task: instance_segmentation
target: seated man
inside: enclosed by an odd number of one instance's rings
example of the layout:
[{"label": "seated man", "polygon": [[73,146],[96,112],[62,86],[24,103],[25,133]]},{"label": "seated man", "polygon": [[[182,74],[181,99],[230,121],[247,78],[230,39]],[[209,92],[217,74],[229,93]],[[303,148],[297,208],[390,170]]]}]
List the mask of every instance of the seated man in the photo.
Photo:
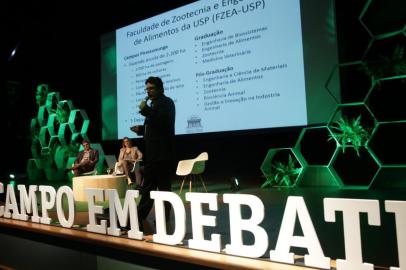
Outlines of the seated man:
[{"label": "seated man", "polygon": [[134,170],[135,174],[136,181],[136,185],[139,186],[141,185],[141,174],[139,170],[139,162],[142,158],[143,155],[136,146],[132,146],[132,142],[128,137],[124,137],[122,141],[122,147],[121,147],[115,173],[124,173],[128,178],[128,184],[131,185],[132,181],[130,172]]},{"label": "seated man", "polygon": [[89,141],[85,140],[82,141],[83,150],[79,152],[72,168],[65,169],[68,170],[73,170],[74,176],[78,176],[84,173],[94,170],[99,158],[99,155],[98,150],[94,149],[91,148]]}]

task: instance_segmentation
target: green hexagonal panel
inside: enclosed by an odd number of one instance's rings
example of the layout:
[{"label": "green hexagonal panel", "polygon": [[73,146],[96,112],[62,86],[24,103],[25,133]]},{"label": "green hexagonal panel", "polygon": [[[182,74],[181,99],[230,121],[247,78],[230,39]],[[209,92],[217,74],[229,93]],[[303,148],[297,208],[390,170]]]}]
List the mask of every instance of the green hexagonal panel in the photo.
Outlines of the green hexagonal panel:
[{"label": "green hexagonal panel", "polygon": [[41,150],[41,167],[45,169],[50,168],[56,168],[55,165],[53,157],[51,148],[47,147],[43,147]]},{"label": "green hexagonal panel", "polygon": [[31,145],[31,151],[32,157],[37,158],[39,158],[41,154],[41,147],[42,149],[40,142],[38,138],[36,138],[32,140]]},{"label": "green hexagonal panel", "polygon": [[372,154],[373,154],[382,165],[406,165],[406,120],[404,121],[381,122],[374,131],[367,146]]},{"label": "green hexagonal panel", "polygon": [[36,100],[36,104],[39,106],[45,105],[48,93],[49,93],[49,85],[47,84],[40,84],[38,85],[37,85],[35,98]]},{"label": "green hexagonal panel", "polygon": [[[335,99],[337,103],[346,103],[363,102],[372,86],[372,81],[371,77],[367,74],[364,68],[365,67],[365,63],[361,61],[354,61],[356,62],[345,63],[337,65],[334,67],[326,83],[326,88],[330,95]],[[336,83],[338,79],[339,83]],[[339,89],[335,89],[338,87],[339,85]]]},{"label": "green hexagonal panel", "polygon": [[69,157],[76,157],[77,153],[77,151],[75,154],[71,153],[70,146],[71,145],[67,145],[63,146],[58,146],[56,149],[54,156],[54,161],[56,165],[56,167],[60,170],[64,169],[70,166],[67,166],[67,162]]},{"label": "green hexagonal panel", "polygon": [[401,30],[405,25],[405,4],[399,1],[368,0],[359,18],[361,22],[364,26],[372,35],[376,36],[386,34],[395,31]]},{"label": "green hexagonal panel", "polygon": [[[306,162],[298,150],[294,148],[277,148],[269,150],[261,166],[261,170],[267,181],[270,185],[289,186],[295,186],[296,181],[299,177],[300,173],[296,173],[292,174],[292,171],[296,169],[302,170],[306,166],[307,166]],[[287,168],[289,161],[290,156],[293,162],[294,162],[293,166],[286,170],[288,176],[290,175],[289,180],[277,182],[275,178],[281,179],[281,177],[276,177],[278,170],[274,169],[279,165],[283,165],[284,168]],[[284,174],[282,173],[278,176],[283,176]]]},{"label": "green hexagonal panel", "polygon": [[47,127],[51,135],[53,136],[58,134],[60,124],[59,122],[56,118],[56,114],[54,113],[49,116],[47,124]]},{"label": "green hexagonal panel", "polygon": [[[342,46],[339,46],[339,60],[341,63],[359,60],[364,53],[372,37],[367,29],[363,26],[359,20],[359,16],[364,8],[366,1],[353,1],[349,2],[345,1],[337,1],[331,2],[334,10],[332,13],[338,13],[331,17],[331,20],[337,25],[337,29],[332,31],[337,34],[340,39],[346,45]],[[340,45],[342,45],[340,41]]]},{"label": "green hexagonal panel", "polygon": [[337,177],[335,171],[331,170],[331,166],[308,165],[310,166],[305,166],[296,182],[296,186],[303,187],[339,187],[344,186],[339,177]]},{"label": "green hexagonal panel", "polygon": [[[66,167],[64,168],[71,168],[73,166],[74,162],[76,159],[76,157],[68,157],[66,164]],[[67,175],[68,179],[71,180],[72,180],[73,176],[73,175],[72,171],[69,171]]]},{"label": "green hexagonal panel", "polygon": [[68,100],[61,100],[63,101],[59,101],[56,112],[57,118],[60,123],[65,123],[69,121],[69,119],[71,111],[75,109],[74,105],[73,105],[72,101]]},{"label": "green hexagonal panel", "polygon": [[50,140],[52,136],[52,135],[48,127],[46,126],[42,126],[39,133],[39,140],[42,148],[43,147],[48,147],[49,145]]},{"label": "green hexagonal panel", "polygon": [[377,122],[368,107],[363,103],[353,103],[349,104],[342,104],[338,105],[336,111],[332,115],[328,123],[328,127],[339,145],[340,146],[344,147],[348,145],[363,146],[368,142],[370,135],[376,126]]},{"label": "green hexagonal panel", "polygon": [[327,126],[320,126],[318,127],[313,127],[303,128],[300,135],[295,147],[301,154],[309,166],[310,165],[328,165],[337,147],[337,143],[334,137]]},{"label": "green hexagonal panel", "polygon": [[332,159],[330,166],[331,171],[336,174],[337,179],[344,185],[341,187],[354,187],[363,188],[367,189],[374,177],[380,166],[374,158],[365,147],[361,147],[358,155],[353,146],[347,146],[343,152],[343,147],[338,147]]},{"label": "green hexagonal panel", "polygon": [[90,141],[90,140],[87,135],[87,134],[78,133],[77,131],[77,133],[73,133],[72,138],[71,144],[72,143],[76,143],[80,145],[81,144],[83,140],[87,140]]},{"label": "green hexagonal panel", "polygon": [[[38,88],[39,107],[36,117],[31,120],[31,133],[32,141],[31,150],[35,160],[30,161],[27,168],[33,176],[30,178],[39,178],[34,176],[35,172],[42,173],[44,180],[59,181],[65,179],[64,169],[71,166],[70,161],[73,162],[76,157],[79,146],[83,139],[88,139],[87,134],[89,122],[88,116],[84,110],[76,110],[73,104],[70,100],[61,100],[59,92],[52,92],[48,94],[48,85],[43,85]],[[100,144],[93,144],[92,146],[99,150],[100,155],[97,170],[103,172],[103,164],[105,163],[103,150]]]},{"label": "green hexagonal panel", "polygon": [[58,146],[62,145],[61,144],[59,140],[58,136],[51,136],[50,138],[47,146],[41,148],[41,155],[43,155],[45,153],[50,153],[52,157],[53,156],[54,156],[56,150]]},{"label": "green hexagonal panel", "polygon": [[60,97],[60,93],[58,92],[50,92],[49,94],[48,92],[47,99],[45,105],[48,109],[50,113],[55,113],[57,109],[58,104],[61,98]]},{"label": "green hexagonal panel", "polygon": [[365,64],[365,68],[368,75],[370,75],[373,79],[377,80],[382,78],[386,78],[396,76],[405,75],[404,64],[406,60],[406,55],[404,52],[406,48],[406,38],[405,33],[401,32],[398,34],[384,38],[374,39],[370,44],[362,60]]},{"label": "green hexagonal panel", "polygon": [[66,145],[71,143],[72,139],[73,132],[74,128],[73,124],[68,123],[64,123],[60,125],[58,135],[60,141],[62,145]]},{"label": "green hexagonal panel", "polygon": [[83,134],[87,133],[88,128],[90,121],[85,111],[84,110],[76,109],[71,111],[69,119],[69,123],[73,124],[74,128],[74,132],[79,132]]},{"label": "green hexagonal panel", "polygon": [[63,181],[61,180],[65,179],[65,174],[63,170],[58,170],[55,165],[52,166],[44,168],[45,175],[47,180],[49,181],[58,182]]},{"label": "green hexagonal panel", "polygon": [[406,76],[393,77],[395,78],[382,79],[377,82],[371,90],[367,98],[366,103],[374,115],[376,119],[380,122],[389,121],[393,121],[406,120],[406,110],[404,110],[405,103],[406,97]]},{"label": "green hexagonal panel", "polygon": [[49,118],[50,113],[49,109],[45,106],[47,105],[43,105],[39,107],[37,117],[38,121],[38,125],[41,127],[46,126],[48,121],[48,116]]},{"label": "green hexagonal panel", "polygon": [[37,118],[33,118],[32,117],[30,126],[31,138],[33,139],[37,138],[39,134],[40,128],[40,124],[39,126],[38,120]]},{"label": "green hexagonal panel", "polygon": [[41,161],[38,159],[29,159],[27,163],[27,174],[29,181],[34,182],[43,181],[41,180],[46,180],[45,178],[45,174],[42,167],[41,166]]},{"label": "green hexagonal panel", "polygon": [[372,183],[371,181],[370,187],[371,189],[375,189],[380,188],[378,189],[389,188],[405,188],[406,186],[406,166],[387,166],[383,165],[379,170],[374,177]]}]

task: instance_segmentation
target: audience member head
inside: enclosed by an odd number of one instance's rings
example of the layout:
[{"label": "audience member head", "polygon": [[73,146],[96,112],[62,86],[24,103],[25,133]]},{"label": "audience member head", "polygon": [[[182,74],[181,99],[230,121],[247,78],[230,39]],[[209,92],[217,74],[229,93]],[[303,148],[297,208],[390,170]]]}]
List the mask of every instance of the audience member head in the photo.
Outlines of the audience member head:
[{"label": "audience member head", "polygon": [[82,147],[83,145],[84,150],[89,150],[90,148],[90,142],[88,140],[84,139],[82,142]]},{"label": "audience member head", "polygon": [[130,147],[132,146],[132,142],[131,141],[128,137],[124,137],[122,140],[122,147]]}]

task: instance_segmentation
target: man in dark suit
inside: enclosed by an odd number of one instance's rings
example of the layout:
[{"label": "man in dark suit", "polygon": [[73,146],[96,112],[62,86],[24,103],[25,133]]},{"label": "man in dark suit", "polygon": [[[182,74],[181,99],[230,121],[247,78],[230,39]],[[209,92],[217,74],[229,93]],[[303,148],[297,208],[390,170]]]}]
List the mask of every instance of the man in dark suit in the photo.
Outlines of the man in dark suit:
[{"label": "man in dark suit", "polygon": [[94,149],[91,148],[89,141],[85,140],[82,141],[83,150],[78,153],[74,163],[74,166],[65,170],[73,170],[74,176],[78,176],[84,173],[94,170],[99,158],[99,155],[98,150]]},{"label": "man in dark suit", "polygon": [[[150,197],[150,192],[157,189],[161,191],[171,191],[171,178],[174,174],[175,154],[174,129],[175,129],[175,106],[172,99],[164,95],[164,89],[162,80],[158,77],[149,77],[145,83],[148,97],[139,104],[140,112],[145,118],[144,126],[133,126],[131,130],[144,137],[145,145],[144,183],[141,192],[142,197],[138,207],[139,218],[141,222],[146,219],[153,205],[153,201]],[[165,218],[168,223],[170,216],[170,203],[165,204]],[[147,104],[147,99],[151,100],[151,105]]]}]

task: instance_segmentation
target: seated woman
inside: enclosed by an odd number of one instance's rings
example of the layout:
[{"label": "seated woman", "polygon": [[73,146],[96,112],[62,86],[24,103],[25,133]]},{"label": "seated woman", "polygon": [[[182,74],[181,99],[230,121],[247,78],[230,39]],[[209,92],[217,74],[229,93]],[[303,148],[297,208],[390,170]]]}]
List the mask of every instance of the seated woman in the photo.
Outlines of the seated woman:
[{"label": "seated woman", "polygon": [[132,184],[132,180],[130,174],[133,169],[134,169],[136,181],[136,185],[141,186],[141,174],[139,168],[139,162],[142,158],[143,155],[136,146],[132,146],[132,142],[128,137],[124,137],[122,141],[122,146],[120,150],[118,161],[116,165],[116,173],[121,172],[125,174],[128,178],[128,184]]}]

